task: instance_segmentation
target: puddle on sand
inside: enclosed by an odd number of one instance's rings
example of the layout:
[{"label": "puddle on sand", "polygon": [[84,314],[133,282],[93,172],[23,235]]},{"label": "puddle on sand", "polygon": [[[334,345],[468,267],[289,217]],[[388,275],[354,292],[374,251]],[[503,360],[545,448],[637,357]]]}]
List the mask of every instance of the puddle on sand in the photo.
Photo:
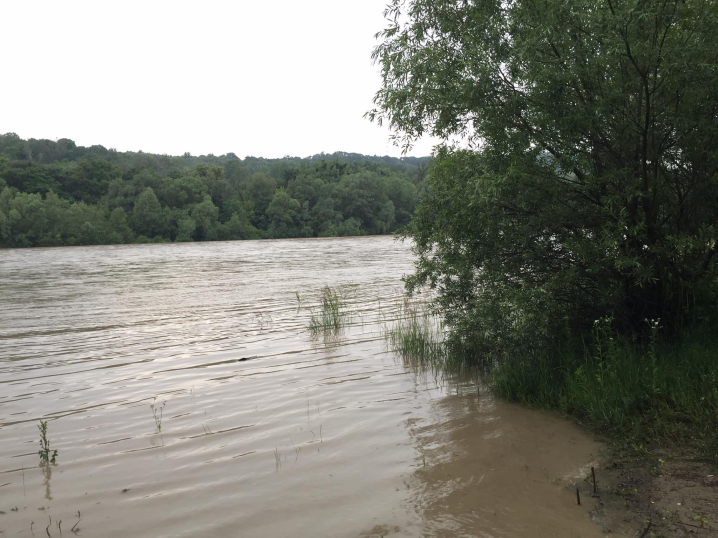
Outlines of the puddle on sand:
[{"label": "puddle on sand", "polygon": [[[400,295],[400,276],[412,270],[409,249],[385,237],[344,239],[47,249],[2,252],[0,261],[0,471],[0,536],[52,535],[67,534],[80,517],[80,536],[348,537],[371,536],[593,537],[603,535],[564,486],[595,458],[598,447],[583,432],[561,419],[480,396],[467,384],[437,386],[409,372],[386,350],[379,325]],[[322,285],[351,284],[350,325],[339,341],[312,342],[308,336],[309,309]],[[59,452],[56,466],[38,467],[38,419],[49,419],[49,437]],[[161,434],[148,406],[162,407]],[[296,291],[305,305],[298,312]]]}]

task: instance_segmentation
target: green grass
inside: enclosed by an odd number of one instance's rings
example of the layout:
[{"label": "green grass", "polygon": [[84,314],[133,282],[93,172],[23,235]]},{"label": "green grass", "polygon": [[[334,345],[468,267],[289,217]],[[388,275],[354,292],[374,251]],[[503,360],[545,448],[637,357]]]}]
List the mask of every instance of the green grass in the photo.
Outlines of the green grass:
[{"label": "green grass", "polygon": [[429,306],[423,301],[415,299],[405,298],[392,319],[384,322],[383,327],[384,337],[390,349],[399,355],[405,364],[419,370],[430,371],[437,373],[447,369],[447,355],[444,340],[444,326],[440,319],[431,312]]},{"label": "green grass", "polygon": [[577,419],[592,430],[604,433],[614,440],[640,445],[644,443],[686,443],[698,447],[703,457],[718,464],[718,338],[704,333],[685,335],[680,342],[661,342],[655,331],[649,344],[642,344],[610,335],[610,331],[596,330],[590,344],[567,346],[552,356],[507,358],[499,363],[492,374],[493,388],[498,395],[527,405],[558,410]]},{"label": "green grass", "polygon": [[321,292],[318,307],[310,308],[310,321],[309,328],[312,338],[315,339],[322,335],[326,337],[340,334],[345,325],[347,316],[347,309],[343,291],[341,288],[333,288],[325,285]]}]

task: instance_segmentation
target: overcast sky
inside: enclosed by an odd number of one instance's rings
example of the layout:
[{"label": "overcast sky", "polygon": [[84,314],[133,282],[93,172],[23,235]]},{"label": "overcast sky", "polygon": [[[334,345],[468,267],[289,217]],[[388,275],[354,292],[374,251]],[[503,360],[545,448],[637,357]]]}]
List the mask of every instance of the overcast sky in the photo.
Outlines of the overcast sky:
[{"label": "overcast sky", "polygon": [[[248,155],[265,157],[300,156],[339,151],[398,156],[402,152],[391,144],[388,131],[362,118],[380,84],[379,68],[370,62],[375,33],[386,26],[382,15],[387,0],[163,1],[37,1],[3,2],[0,46],[3,53],[3,82],[0,86],[0,132],[15,132],[23,138],[70,138],[80,145],[100,144],[109,148],[173,154],[223,154],[232,151],[242,158]],[[409,155],[427,155],[431,152],[432,140],[419,141]]]}]

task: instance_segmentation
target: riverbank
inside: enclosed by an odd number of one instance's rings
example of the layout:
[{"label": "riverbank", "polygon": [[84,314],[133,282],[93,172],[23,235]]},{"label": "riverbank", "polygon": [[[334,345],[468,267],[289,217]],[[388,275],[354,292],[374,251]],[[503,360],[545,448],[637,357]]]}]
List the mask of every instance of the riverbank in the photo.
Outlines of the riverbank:
[{"label": "riverbank", "polygon": [[645,538],[683,538],[689,536],[709,536],[715,534],[718,515],[718,476],[712,466],[698,459],[694,453],[684,447],[673,447],[673,449],[659,448],[652,450],[621,451],[614,448],[603,456],[601,464],[595,469],[597,488],[594,494],[592,476],[588,474],[578,487],[583,502],[591,506],[590,518],[608,533]]},{"label": "riverbank", "polygon": [[607,531],[634,529],[635,536],[672,538],[712,534],[718,521],[718,353],[715,338],[705,333],[684,335],[680,343],[660,341],[656,331],[648,344],[644,345],[611,336],[608,330],[599,327],[594,335],[593,345],[541,359],[518,358],[500,364],[494,376],[493,388],[497,394],[529,406],[556,410],[595,433],[605,436],[609,448],[596,471],[598,487],[594,494],[591,476],[578,485],[583,497],[593,503],[592,518]]},{"label": "riverbank", "polygon": [[[711,333],[695,331],[673,340],[661,340],[660,323],[653,322],[649,342],[641,343],[623,338],[613,332],[609,320],[601,320],[595,324],[593,335],[572,345],[562,345],[560,352],[539,356],[529,353],[507,357],[492,365],[486,382],[496,396],[531,407],[556,412],[604,440],[606,447],[595,469],[598,485],[594,493],[592,473],[567,485],[568,489],[578,489],[584,505],[591,506],[591,518],[605,530],[618,535],[673,538],[701,532],[709,533],[718,519],[718,468],[718,345]],[[442,374],[458,369],[474,369],[476,365],[464,356],[451,353],[444,342],[444,328],[440,321],[417,301],[406,303],[401,318],[386,333],[387,339],[408,365]]]}]

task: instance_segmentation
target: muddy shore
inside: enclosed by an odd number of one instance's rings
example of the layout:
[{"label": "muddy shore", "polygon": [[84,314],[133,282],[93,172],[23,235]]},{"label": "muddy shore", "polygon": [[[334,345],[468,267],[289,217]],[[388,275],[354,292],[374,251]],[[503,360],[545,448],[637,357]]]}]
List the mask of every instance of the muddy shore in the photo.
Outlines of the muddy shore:
[{"label": "muddy shore", "polygon": [[592,474],[588,473],[576,485],[583,503],[590,506],[590,518],[608,534],[644,538],[677,538],[701,536],[715,536],[718,532],[718,474],[716,469],[698,459],[693,451],[685,447],[668,449],[660,448],[649,450],[644,447],[637,446],[629,449],[608,449],[601,455],[599,465],[595,467],[596,489],[595,494]]}]

